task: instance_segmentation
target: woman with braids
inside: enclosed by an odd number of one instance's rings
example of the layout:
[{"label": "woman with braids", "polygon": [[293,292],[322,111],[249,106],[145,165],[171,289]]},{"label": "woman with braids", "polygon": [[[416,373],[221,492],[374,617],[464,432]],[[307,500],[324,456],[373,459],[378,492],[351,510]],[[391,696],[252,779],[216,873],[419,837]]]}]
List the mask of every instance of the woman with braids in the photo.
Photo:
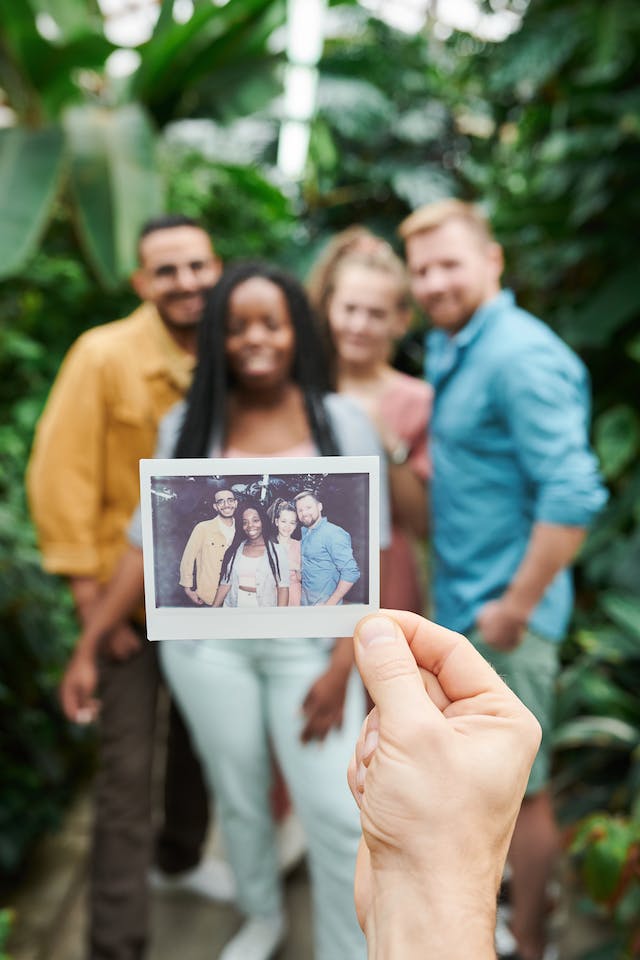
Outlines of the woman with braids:
[{"label": "woman with braids", "polygon": [[[216,800],[216,812],[237,884],[237,903],[246,920],[217,960],[268,960],[287,935],[269,799],[272,770],[270,743],[307,836],[312,890],[315,960],[365,960],[366,946],[353,907],[353,878],[361,825],[351,802],[344,774],[364,716],[364,690],[353,670],[351,639],[325,640],[312,637],[230,640],[216,636],[208,640],[162,642],[161,657],[166,677],[181,707]],[[161,427],[157,455],[190,458],[213,456],[238,457],[381,455],[376,434],[365,414],[347,398],[329,392],[328,369],[309,304],[301,285],[286,273],[267,265],[248,263],[229,268],[213,290],[200,325],[197,369],[188,399],[168,414]],[[84,639],[94,643],[137,600],[136,559],[128,556]],[[389,522],[385,474],[381,479],[381,545],[389,541]],[[89,684],[76,691],[75,707],[87,707],[93,694]],[[134,521],[129,538],[138,545],[142,539]],[[309,635],[313,634],[313,615],[309,615]]]},{"label": "woman with braids", "polygon": [[289,580],[288,559],[283,549],[269,538],[270,522],[260,502],[252,500],[247,502],[238,510],[239,518],[234,539],[224,555],[220,581],[213,603],[214,607],[227,606],[236,607],[287,606],[289,601]]}]

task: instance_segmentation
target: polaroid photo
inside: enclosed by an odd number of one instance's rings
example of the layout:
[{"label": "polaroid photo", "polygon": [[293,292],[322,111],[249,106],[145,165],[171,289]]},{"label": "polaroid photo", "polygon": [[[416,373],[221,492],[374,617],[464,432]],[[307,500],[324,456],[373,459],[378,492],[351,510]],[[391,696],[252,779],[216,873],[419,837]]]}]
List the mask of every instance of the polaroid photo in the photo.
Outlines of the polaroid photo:
[{"label": "polaroid photo", "polygon": [[330,638],[351,635],[359,619],[379,608],[379,457],[306,457],[298,458],[208,459],[153,459],[140,461],[142,520],[147,630],[149,640],[308,637]]}]

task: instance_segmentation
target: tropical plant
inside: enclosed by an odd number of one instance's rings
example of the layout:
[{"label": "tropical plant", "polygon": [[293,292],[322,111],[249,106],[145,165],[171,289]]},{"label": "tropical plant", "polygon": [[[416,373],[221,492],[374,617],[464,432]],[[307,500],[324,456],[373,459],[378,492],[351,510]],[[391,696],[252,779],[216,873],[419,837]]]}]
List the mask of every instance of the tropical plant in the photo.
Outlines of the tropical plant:
[{"label": "tropical plant", "polygon": [[195,0],[191,17],[183,24],[174,18],[174,0],[163,0],[152,37],[138,48],[139,66],[125,81],[116,82],[108,72],[108,58],[118,49],[104,36],[104,24],[95,0],[45,4],[38,0],[0,0],[0,85],[5,103],[14,113],[16,125],[0,132],[0,215],[4,224],[0,242],[0,277],[10,276],[22,269],[35,252],[61,195],[68,204],[86,257],[103,286],[116,289],[134,268],[137,235],[142,222],[162,210],[164,189],[157,163],[157,129],[169,121],[203,107],[222,118],[237,110],[252,110],[275,92],[272,68],[278,57],[268,51],[267,40],[284,15],[284,0],[231,0],[222,7],[207,0]]}]

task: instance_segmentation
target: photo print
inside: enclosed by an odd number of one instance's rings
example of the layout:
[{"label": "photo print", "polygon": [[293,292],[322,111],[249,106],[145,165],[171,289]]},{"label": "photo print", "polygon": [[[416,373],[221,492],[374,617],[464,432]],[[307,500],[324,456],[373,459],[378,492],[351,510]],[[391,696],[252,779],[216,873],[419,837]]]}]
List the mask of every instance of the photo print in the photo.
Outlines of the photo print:
[{"label": "photo print", "polygon": [[150,640],[177,639],[295,637],[333,637],[351,634],[359,618],[379,607],[379,462],[377,457],[309,457],[305,458],[200,459],[194,460],[142,460],[140,466],[147,631]]}]

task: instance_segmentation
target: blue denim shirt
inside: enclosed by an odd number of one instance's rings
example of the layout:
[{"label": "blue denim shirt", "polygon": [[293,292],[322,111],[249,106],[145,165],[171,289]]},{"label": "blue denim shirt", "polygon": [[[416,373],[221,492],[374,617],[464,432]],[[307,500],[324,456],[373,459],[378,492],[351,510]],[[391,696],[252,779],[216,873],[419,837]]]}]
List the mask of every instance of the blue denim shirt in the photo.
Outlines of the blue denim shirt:
[{"label": "blue denim shirt", "polygon": [[331,596],[340,580],[356,583],[360,576],[360,571],[353,554],[350,534],[342,528],[329,522],[326,517],[322,517],[314,528],[302,528],[301,556],[302,560],[302,605],[322,604]]},{"label": "blue denim shirt", "polygon": [[[452,337],[436,329],[427,338],[427,376],[436,391],[430,433],[433,473],[431,504],[435,561],[435,615],[439,623],[463,633],[471,629],[483,604],[502,595],[521,563],[535,522],[586,527],[607,499],[588,440],[590,402],[588,376],[582,362],[545,324],[516,306],[511,291],[505,291],[481,306],[461,331]],[[555,641],[563,637],[571,612],[573,596],[570,572],[565,569],[556,576],[529,620],[531,628]]]}]

